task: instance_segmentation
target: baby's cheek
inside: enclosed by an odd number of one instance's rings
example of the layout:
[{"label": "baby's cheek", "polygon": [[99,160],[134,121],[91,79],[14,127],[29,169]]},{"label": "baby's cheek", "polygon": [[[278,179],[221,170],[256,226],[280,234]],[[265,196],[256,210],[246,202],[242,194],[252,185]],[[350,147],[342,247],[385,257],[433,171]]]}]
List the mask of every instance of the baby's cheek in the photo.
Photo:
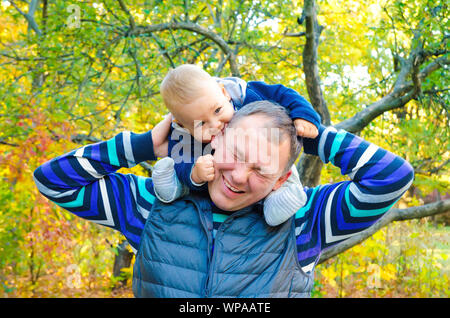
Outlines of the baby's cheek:
[{"label": "baby's cheek", "polygon": [[226,120],[227,124],[230,120],[231,121],[232,118],[234,114],[234,110],[231,108],[230,112],[229,110],[229,116],[228,114],[227,121]]},{"label": "baby's cheek", "polygon": [[229,105],[225,111],[224,110],[224,114],[222,118],[222,122],[227,123],[231,120],[234,114],[234,110],[232,105]]}]

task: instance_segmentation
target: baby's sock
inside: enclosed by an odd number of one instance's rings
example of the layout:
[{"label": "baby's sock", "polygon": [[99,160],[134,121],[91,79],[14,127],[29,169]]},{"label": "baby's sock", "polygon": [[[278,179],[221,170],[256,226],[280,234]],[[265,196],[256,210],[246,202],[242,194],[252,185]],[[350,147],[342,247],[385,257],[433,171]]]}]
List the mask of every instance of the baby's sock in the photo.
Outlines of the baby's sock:
[{"label": "baby's sock", "polygon": [[306,194],[300,181],[295,166],[291,169],[293,172],[286,182],[278,189],[270,193],[266,198],[264,202],[264,214],[266,222],[271,226],[276,226],[284,222],[297,212],[305,204],[307,199]]},{"label": "baby's sock", "polygon": [[152,178],[154,186],[155,193],[158,198],[161,202],[168,203],[172,202],[186,193],[186,187],[181,184],[178,179],[174,167],[174,161],[171,157],[166,157],[156,162],[152,174]]}]

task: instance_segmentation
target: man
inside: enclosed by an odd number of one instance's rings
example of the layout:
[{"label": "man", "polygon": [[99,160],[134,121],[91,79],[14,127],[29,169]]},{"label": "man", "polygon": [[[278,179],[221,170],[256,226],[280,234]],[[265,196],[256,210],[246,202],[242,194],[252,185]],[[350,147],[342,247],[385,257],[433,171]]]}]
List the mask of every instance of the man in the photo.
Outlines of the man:
[{"label": "man", "polygon": [[[142,161],[155,159],[153,148],[159,148],[159,128],[143,134],[124,132],[107,141],[85,146],[45,163],[34,172],[35,181],[41,193],[62,207],[88,220],[111,227],[122,232],[137,253],[133,277],[133,291],[136,297],[301,297],[309,296],[313,283],[314,268],[322,250],[346,239],[372,225],[396,202],[412,183],[414,171],[406,161],[345,131],[337,131],[332,127],[321,127],[317,138],[304,140],[305,152],[319,156],[325,163],[330,162],[341,168],[342,174],[347,174],[352,180],[305,189],[308,198],[305,206],[286,222],[276,227],[267,226],[262,216],[261,201],[272,190],[276,189],[288,178],[290,165],[297,149],[295,131],[288,116],[282,108],[266,101],[250,103],[235,114],[223,136],[218,136],[213,142],[215,165],[215,179],[208,184],[208,194],[193,193],[170,204],[165,204],[155,199],[151,179],[130,174],[126,175],[114,172],[121,167],[131,167]],[[251,132],[262,128],[275,129],[280,132],[277,142],[267,136]],[[228,134],[239,129],[249,142],[235,142]],[[265,141],[266,145],[254,153],[255,145]],[[278,160],[264,160],[265,155]]]}]

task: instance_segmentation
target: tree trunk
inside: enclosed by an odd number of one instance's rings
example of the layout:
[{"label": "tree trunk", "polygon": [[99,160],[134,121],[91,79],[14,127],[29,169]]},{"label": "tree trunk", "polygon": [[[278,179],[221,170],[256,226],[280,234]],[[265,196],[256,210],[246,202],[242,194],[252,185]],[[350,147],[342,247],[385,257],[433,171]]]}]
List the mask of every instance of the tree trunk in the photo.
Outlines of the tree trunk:
[{"label": "tree trunk", "polygon": [[321,172],[323,165],[323,163],[318,156],[310,155],[303,153],[302,154],[298,163],[297,167],[302,185],[310,187],[313,187],[319,184],[320,180]]},{"label": "tree trunk", "polygon": [[[305,0],[304,3],[303,15],[306,28],[305,36],[306,40],[305,46],[303,52],[303,66],[308,94],[311,103],[320,116],[324,125],[330,125],[330,114],[321,88],[320,79],[317,62],[319,38],[323,27],[319,26],[317,21],[315,0]],[[301,181],[304,186],[313,187],[319,184],[321,172],[323,165],[322,161],[316,156],[309,155],[303,153],[300,158],[297,167]]]},{"label": "tree trunk", "polygon": [[132,259],[134,254],[127,249],[127,247],[129,243],[126,241],[122,241],[117,247],[118,254],[116,256],[114,261],[113,272],[113,276],[117,278],[118,278],[118,283],[113,287],[115,288],[122,287],[120,286],[125,286],[127,282],[127,278],[125,278],[121,277],[122,272],[121,271],[122,269],[130,267]]}]

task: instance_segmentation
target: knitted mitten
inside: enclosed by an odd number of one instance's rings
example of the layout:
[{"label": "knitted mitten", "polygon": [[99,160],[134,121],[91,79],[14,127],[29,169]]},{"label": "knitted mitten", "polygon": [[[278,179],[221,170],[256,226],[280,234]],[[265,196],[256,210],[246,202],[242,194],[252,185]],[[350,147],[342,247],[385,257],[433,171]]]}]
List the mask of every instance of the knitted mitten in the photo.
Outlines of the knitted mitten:
[{"label": "knitted mitten", "polygon": [[174,161],[171,157],[166,157],[156,162],[152,174],[152,178],[154,186],[155,193],[159,200],[165,203],[170,203],[184,195],[188,192],[188,188],[182,184],[181,184],[176,175],[174,167]]},{"label": "knitted mitten", "polygon": [[270,193],[266,198],[264,202],[264,214],[266,222],[271,226],[276,226],[286,221],[300,209],[305,204],[307,199],[306,194],[300,181],[296,167],[294,165],[291,169],[292,173],[285,183],[278,189]]}]

